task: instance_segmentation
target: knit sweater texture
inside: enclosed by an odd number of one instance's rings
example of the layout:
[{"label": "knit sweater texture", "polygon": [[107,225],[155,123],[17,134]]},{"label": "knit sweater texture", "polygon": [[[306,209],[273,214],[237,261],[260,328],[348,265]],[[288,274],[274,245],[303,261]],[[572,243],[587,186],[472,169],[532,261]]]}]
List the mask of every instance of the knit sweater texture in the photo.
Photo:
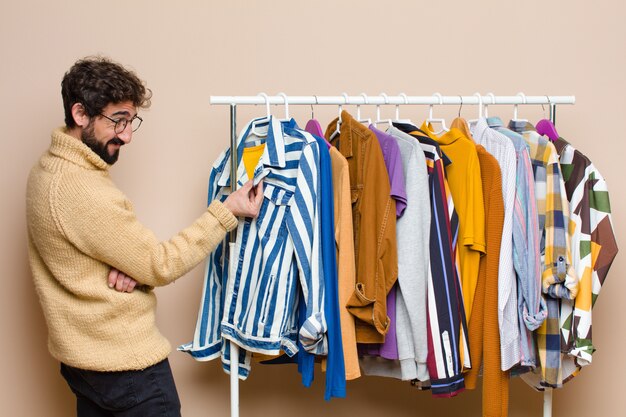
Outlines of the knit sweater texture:
[{"label": "knit sweater texture", "polygon": [[[110,166],[79,140],[69,135],[63,127],[52,132],[51,146],[29,173],[27,188],[27,211],[29,258],[34,282],[48,327],[48,348],[53,357],[73,367],[98,371],[141,370],[166,358],[172,347],[157,328],[155,321],[156,300],[153,287],[166,285],[185,274],[205,258],[225,236],[226,232],[237,227],[237,220],[227,208],[217,201],[212,202],[204,213],[191,225],[167,241],[160,242],[152,232],[137,220],[131,203],[112,181],[108,171]],[[122,293],[108,287],[107,278],[111,266],[136,279],[140,286],[131,293]]]},{"label": "knit sweater texture", "polygon": [[483,406],[482,417],[508,417],[509,389],[509,371],[501,371],[500,338],[498,323],[498,283],[500,242],[504,220],[504,208],[501,173],[497,160],[480,145],[476,145],[476,149],[480,164],[484,203],[484,212],[487,219],[485,232],[486,240],[486,254],[480,259],[479,272],[472,316],[469,322],[470,349],[472,366],[465,378],[465,387],[475,390],[480,369],[482,362],[483,385],[482,398]]}]

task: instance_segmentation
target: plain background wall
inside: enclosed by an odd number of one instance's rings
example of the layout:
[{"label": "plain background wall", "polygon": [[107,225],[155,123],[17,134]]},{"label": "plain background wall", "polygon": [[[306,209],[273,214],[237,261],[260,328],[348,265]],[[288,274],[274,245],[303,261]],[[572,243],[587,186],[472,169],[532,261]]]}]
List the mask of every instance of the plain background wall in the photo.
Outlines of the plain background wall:
[{"label": "plain background wall", "polygon": [[[150,0],[95,2],[69,0],[54,2],[24,0],[0,4],[0,88],[1,166],[0,266],[3,280],[0,289],[0,414],[8,416],[73,416],[75,400],[46,349],[46,328],[30,276],[27,255],[24,196],[27,172],[49,144],[49,131],[63,123],[60,80],[75,60],[86,55],[104,54],[136,70],[154,92],[152,109],[141,114],[145,121],[111,172],[117,184],[135,204],[138,217],[164,240],[192,222],[204,210],[209,166],[229,142],[228,107],[209,106],[209,95],[253,95],[261,92],[300,95],[379,94],[429,95],[436,91],[449,95],[481,93],[576,96],[576,105],[557,108],[557,130],[595,163],[608,181],[618,244],[626,233],[623,217],[626,201],[623,193],[625,141],[620,130],[626,113],[624,4],[616,1],[428,1],[197,1],[155,2]],[[428,392],[417,392],[406,383],[369,376],[348,384],[348,398],[323,401],[323,376],[318,371],[313,389],[304,389],[294,368],[256,366],[241,387],[241,416],[391,415],[396,416],[480,416],[481,391],[465,392],[457,398],[433,400]],[[623,322],[624,258],[618,255],[594,311],[594,342],[597,349],[592,366],[554,395],[554,416],[621,415],[623,394],[625,327]],[[176,351],[170,356],[185,416],[229,415],[229,383],[218,362],[199,363]],[[170,287],[158,289],[158,325],[174,347],[192,339],[203,276],[201,265]],[[543,396],[516,379],[511,386],[510,416],[541,415]],[[420,123],[429,113],[426,106],[401,108],[401,115]],[[519,106],[520,116],[535,122],[544,115],[540,106]],[[239,126],[266,111],[261,107],[240,108]],[[325,125],[335,116],[337,109],[316,107],[315,115]],[[291,107],[292,114],[303,124],[310,115],[310,107]],[[511,119],[512,106],[490,106],[490,113]],[[452,118],[459,109],[436,107],[434,112]],[[477,116],[476,106],[463,106],[462,113],[467,119]],[[363,113],[375,117],[375,108],[362,108]],[[385,114],[394,114],[392,107],[380,109]],[[282,106],[273,110],[282,116]]]}]

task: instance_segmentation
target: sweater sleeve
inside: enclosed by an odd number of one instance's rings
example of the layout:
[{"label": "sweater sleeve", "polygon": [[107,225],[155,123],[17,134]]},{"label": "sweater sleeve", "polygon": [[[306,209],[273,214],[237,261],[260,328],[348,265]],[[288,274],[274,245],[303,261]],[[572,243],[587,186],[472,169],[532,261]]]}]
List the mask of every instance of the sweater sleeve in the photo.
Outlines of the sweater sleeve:
[{"label": "sweater sleeve", "polygon": [[226,232],[235,228],[238,221],[223,204],[214,200],[202,215],[190,226],[186,228],[167,241],[159,242],[154,233],[138,221],[130,202],[119,189],[115,187],[110,178],[102,176],[83,175],[65,174],[59,177],[55,187],[53,187],[50,202],[55,221],[62,234],[81,251],[98,261],[120,270],[142,284],[153,286],[162,286],[174,281],[192,269],[214,249],[225,236]]}]

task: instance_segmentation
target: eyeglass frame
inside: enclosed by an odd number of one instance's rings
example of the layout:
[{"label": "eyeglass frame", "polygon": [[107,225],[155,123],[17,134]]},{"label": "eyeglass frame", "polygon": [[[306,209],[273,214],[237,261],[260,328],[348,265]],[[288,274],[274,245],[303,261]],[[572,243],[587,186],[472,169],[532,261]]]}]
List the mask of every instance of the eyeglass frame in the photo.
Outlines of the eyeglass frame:
[{"label": "eyeglass frame", "polygon": [[[99,115],[105,118],[114,123],[114,132],[117,134],[123,133],[129,124],[133,133],[134,132],[137,131],[141,125],[143,121],[141,117],[137,115],[133,116],[134,117],[130,119],[122,118],[116,120],[101,113]],[[135,119],[139,119],[139,125],[134,129],[132,129],[132,123]],[[124,123],[122,129],[118,131],[118,126],[120,123]]]}]

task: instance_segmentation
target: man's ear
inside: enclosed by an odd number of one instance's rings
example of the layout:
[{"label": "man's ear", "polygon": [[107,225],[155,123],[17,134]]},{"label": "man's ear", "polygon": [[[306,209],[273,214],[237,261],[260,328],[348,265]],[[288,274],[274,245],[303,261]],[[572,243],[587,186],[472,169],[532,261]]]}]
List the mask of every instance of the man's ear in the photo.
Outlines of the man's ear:
[{"label": "man's ear", "polygon": [[86,113],[84,106],[80,103],[75,103],[71,109],[73,118],[77,126],[78,127],[83,128],[87,126],[89,122],[90,118]]}]

